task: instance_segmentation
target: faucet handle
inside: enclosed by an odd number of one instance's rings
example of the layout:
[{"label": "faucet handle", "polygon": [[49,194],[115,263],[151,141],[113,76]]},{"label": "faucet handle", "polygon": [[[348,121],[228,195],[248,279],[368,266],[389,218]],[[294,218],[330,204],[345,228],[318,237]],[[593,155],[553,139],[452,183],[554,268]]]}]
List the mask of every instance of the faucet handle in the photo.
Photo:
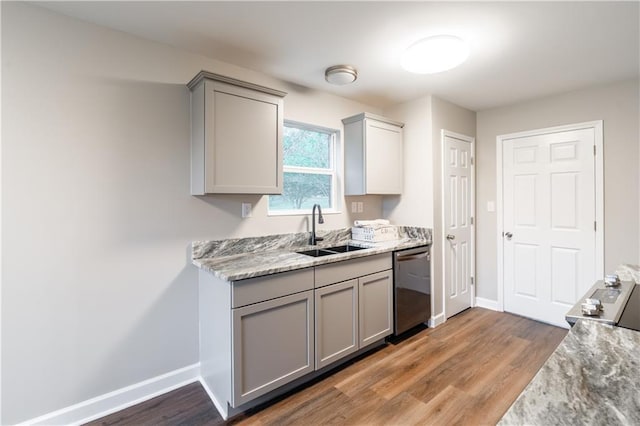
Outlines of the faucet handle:
[{"label": "faucet handle", "polygon": [[318,241],[322,241],[325,239],[321,237],[316,237],[315,240]]}]

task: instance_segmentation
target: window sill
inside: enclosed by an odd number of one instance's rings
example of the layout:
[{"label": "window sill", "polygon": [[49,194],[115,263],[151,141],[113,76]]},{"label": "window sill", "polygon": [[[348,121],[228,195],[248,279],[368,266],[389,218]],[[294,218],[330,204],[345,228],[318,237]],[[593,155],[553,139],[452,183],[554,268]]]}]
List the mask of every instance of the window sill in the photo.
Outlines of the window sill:
[{"label": "window sill", "polygon": [[[306,211],[296,210],[291,210],[287,211],[268,211],[267,216],[307,216],[312,214],[311,210]],[[338,210],[329,209],[331,210],[322,210],[322,215],[328,215],[339,214],[342,212]]]}]

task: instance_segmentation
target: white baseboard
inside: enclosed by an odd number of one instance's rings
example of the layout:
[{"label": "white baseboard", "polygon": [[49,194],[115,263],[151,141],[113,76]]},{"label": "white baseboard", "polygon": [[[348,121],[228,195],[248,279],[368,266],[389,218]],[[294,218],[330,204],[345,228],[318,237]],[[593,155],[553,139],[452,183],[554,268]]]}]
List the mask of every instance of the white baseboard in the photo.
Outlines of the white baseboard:
[{"label": "white baseboard", "polygon": [[431,328],[438,327],[436,326],[440,325],[446,321],[446,319],[444,313],[442,313],[431,317],[428,322],[428,326]]},{"label": "white baseboard", "polygon": [[200,376],[199,380],[202,386],[219,413],[225,421],[228,420],[229,415],[228,411],[218,400],[208,386],[205,380]]},{"label": "white baseboard", "polygon": [[57,424],[72,425],[85,423],[132,406],[199,380],[200,371],[200,363],[191,365],[102,395],[21,423],[20,425],[48,425]]},{"label": "white baseboard", "polygon": [[495,311],[501,311],[498,306],[498,302],[494,300],[482,298],[480,297],[476,297],[475,300],[475,306],[478,307],[489,309]]}]

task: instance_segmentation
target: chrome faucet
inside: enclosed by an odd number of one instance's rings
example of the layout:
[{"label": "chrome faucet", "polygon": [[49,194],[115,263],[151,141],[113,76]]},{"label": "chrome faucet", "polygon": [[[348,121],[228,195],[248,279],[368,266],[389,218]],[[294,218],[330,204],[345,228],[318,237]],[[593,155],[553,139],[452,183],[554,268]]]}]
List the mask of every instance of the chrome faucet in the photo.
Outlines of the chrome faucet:
[{"label": "chrome faucet", "polygon": [[323,238],[317,237],[316,236],[316,231],[315,224],[316,224],[315,217],[315,212],[317,207],[318,213],[318,223],[323,225],[324,221],[322,214],[321,207],[318,203],[313,205],[312,214],[312,228],[310,240],[310,245],[316,245],[317,242],[323,240]]}]

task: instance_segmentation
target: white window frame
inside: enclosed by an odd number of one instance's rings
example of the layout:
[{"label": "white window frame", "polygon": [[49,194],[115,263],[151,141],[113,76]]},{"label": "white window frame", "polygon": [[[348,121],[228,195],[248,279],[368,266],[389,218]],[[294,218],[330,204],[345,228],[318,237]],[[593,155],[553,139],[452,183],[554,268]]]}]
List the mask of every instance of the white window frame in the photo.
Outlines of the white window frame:
[{"label": "white window frame", "polygon": [[[294,127],[303,130],[325,133],[330,135],[330,149],[329,158],[330,166],[328,169],[322,168],[315,168],[283,165],[283,174],[289,172],[294,173],[317,174],[327,175],[331,176],[331,208],[323,208],[322,213],[332,214],[341,213],[338,204],[340,187],[338,188],[339,183],[338,174],[338,151],[339,153],[338,145],[340,138],[340,134],[339,130],[329,128],[290,120],[284,120],[284,127]],[[307,215],[311,213],[308,209],[270,210],[268,206],[268,216],[303,215]]]}]

